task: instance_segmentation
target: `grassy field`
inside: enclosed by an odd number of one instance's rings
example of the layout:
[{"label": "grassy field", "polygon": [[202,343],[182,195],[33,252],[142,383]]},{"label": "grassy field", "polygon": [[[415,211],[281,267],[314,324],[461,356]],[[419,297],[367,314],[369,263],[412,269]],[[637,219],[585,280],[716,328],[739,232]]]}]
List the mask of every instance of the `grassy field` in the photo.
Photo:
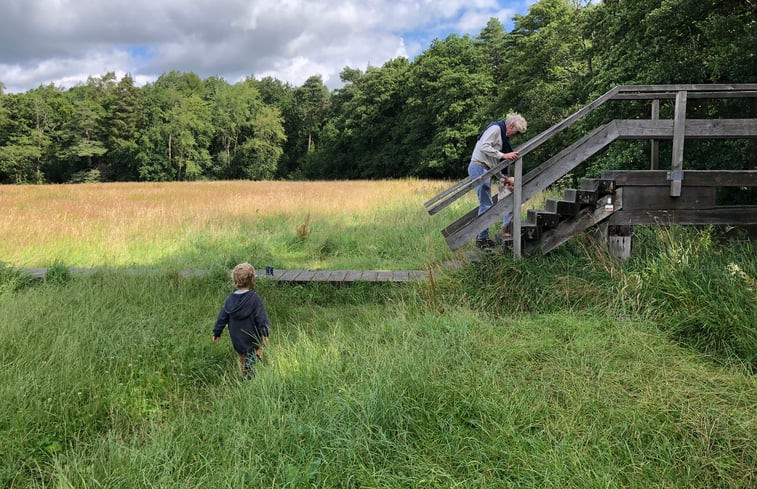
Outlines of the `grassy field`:
[{"label": "grassy field", "polygon": [[[757,254],[747,238],[723,241],[717,230],[639,229],[633,258],[624,264],[613,261],[589,235],[549,255],[516,262],[500,254],[455,270],[434,272],[433,280],[403,285],[380,284],[287,286],[261,281],[258,287],[272,321],[271,346],[253,381],[242,381],[226,334],[218,345],[210,341],[212,323],[231,285],[225,266],[240,258],[257,263],[257,242],[225,248],[223,235],[270,234],[273,244],[296,240],[305,216],[274,215],[264,204],[283,192],[270,190],[255,215],[237,210],[231,188],[246,196],[250,184],[209,184],[81,186],[93,195],[74,198],[80,187],[2,187],[2,200],[14,210],[1,217],[3,237],[12,221],[47,244],[4,238],[1,260],[20,266],[55,264],[45,280],[37,281],[0,267],[0,467],[0,488],[235,488],[240,487],[343,488],[545,488],[756,487],[757,478],[757,380],[753,375],[757,343]],[[375,182],[383,191],[364,189],[365,202],[345,215],[359,183],[267,184],[279,188],[322,189],[321,205],[310,208],[312,232],[305,236],[300,255],[285,255],[293,266],[306,266],[309,241],[342,243],[343,229],[332,222],[348,222],[398,249],[360,259],[365,268],[392,268],[390,258],[405,252],[405,263],[420,268],[446,258],[438,219],[423,215],[421,203],[446,185],[442,182]],[[125,222],[130,231],[107,244],[76,245],[76,234],[92,228],[113,229],[112,220]],[[91,276],[70,275],[65,265],[110,265],[162,267],[163,274],[131,275],[110,267]],[[175,269],[203,265],[214,271],[206,277],[182,278]],[[429,240],[425,251],[381,233]],[[171,232],[179,236],[175,251],[159,257],[160,243],[170,243]],[[327,261],[341,267],[345,253],[338,245]],[[16,212],[45,222],[23,228]],[[49,225],[74,252],[41,230]],[[191,250],[199,241],[208,244],[194,259]],[[116,214],[112,201],[133,203]],[[102,205],[82,203],[97,195]],[[448,212],[467,212],[470,202]],[[326,194],[340,202],[329,206]]]},{"label": "grassy field", "polygon": [[[136,184],[132,183],[43,186],[4,186],[0,188],[0,236],[0,260],[21,267],[46,266],[58,262],[77,267],[103,266],[208,269],[254,259],[257,266],[272,265],[278,268],[323,269],[421,269],[432,263],[448,259],[451,254],[438,233],[447,223],[429,217],[421,204],[446,187],[450,183],[416,180],[392,181],[312,182],[213,182]],[[450,212],[461,214],[474,206],[475,202],[468,197]]]}]

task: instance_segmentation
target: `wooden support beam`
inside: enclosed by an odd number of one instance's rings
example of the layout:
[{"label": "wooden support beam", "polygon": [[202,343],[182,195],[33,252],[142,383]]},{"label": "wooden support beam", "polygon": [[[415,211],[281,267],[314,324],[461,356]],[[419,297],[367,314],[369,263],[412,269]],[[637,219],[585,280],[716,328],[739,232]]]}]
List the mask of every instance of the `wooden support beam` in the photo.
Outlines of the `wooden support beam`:
[{"label": "wooden support beam", "polygon": [[607,222],[611,225],[740,225],[757,225],[757,206],[717,206],[710,209],[658,210],[643,209],[629,210],[623,210],[611,216]]},{"label": "wooden support beam", "polygon": [[[650,157],[650,170],[659,170],[659,140],[654,138],[653,137],[650,141],[651,152]],[[660,100],[659,98],[652,101],[651,110],[651,120],[655,121],[659,120]]]},{"label": "wooden support beam", "polygon": [[626,260],[630,257],[632,245],[632,226],[610,226],[608,225],[606,230],[607,232],[607,242],[608,248],[612,256],[622,261]]},{"label": "wooden support beam", "polygon": [[[721,170],[684,170],[683,187],[691,186],[698,187],[757,187],[757,170],[735,170],[731,171]],[[668,186],[667,172],[663,170],[655,171],[605,171],[601,174],[603,179],[614,180],[617,186]]]},{"label": "wooden support beam", "polygon": [[523,159],[519,158],[515,163],[515,183],[513,195],[513,246],[514,258],[517,260],[521,258],[521,215],[522,193],[522,177]]},{"label": "wooden support beam", "polygon": [[710,208],[716,205],[716,187],[699,187],[687,186],[677,197],[669,196],[669,186],[624,186],[624,210],[645,209],[703,209]]},{"label": "wooden support beam", "polygon": [[[688,119],[685,124],[684,135],[685,139],[716,139],[749,138],[757,137],[757,119]],[[674,135],[674,121],[669,119],[654,120],[635,119],[631,120],[615,120],[619,139],[671,139]]]},{"label": "wooden support beam", "polygon": [[675,111],[673,135],[673,145],[670,182],[670,196],[676,197],[680,196],[681,190],[681,182],[683,178],[683,155],[685,135],[686,117],[687,92],[682,90],[677,93],[675,105]]}]

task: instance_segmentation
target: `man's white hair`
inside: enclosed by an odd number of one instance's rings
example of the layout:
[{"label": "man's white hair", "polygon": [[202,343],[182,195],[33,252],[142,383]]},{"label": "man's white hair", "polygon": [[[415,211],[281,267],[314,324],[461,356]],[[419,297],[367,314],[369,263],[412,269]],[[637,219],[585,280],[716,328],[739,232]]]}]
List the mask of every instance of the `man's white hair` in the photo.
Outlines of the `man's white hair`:
[{"label": "man's white hair", "polygon": [[527,129],[527,123],[523,116],[517,113],[511,113],[507,115],[505,121],[506,125],[511,126],[521,134],[525,133]]}]

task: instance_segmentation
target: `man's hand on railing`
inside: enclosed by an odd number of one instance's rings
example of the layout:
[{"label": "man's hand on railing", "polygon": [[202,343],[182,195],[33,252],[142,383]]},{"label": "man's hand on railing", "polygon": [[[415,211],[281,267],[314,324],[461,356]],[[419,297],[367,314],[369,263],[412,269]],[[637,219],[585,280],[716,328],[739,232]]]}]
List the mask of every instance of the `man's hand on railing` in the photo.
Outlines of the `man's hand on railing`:
[{"label": "man's hand on railing", "polygon": [[519,155],[520,154],[516,151],[512,151],[514,152],[507,153],[503,153],[501,159],[514,160],[518,159]]}]

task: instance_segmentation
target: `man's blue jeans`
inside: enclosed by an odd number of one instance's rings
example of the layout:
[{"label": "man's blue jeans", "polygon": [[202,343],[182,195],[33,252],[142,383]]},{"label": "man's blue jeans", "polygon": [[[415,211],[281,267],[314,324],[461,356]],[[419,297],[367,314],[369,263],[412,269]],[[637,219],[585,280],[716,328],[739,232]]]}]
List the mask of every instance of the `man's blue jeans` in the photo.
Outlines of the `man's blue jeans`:
[{"label": "man's blue jeans", "polygon": [[[493,203],[491,195],[491,179],[484,179],[486,180],[476,187],[477,196],[479,201],[478,215],[480,216],[490,208],[492,207]],[[485,173],[488,169],[481,165],[471,162],[468,168],[468,174],[473,181]],[[489,236],[488,228],[479,233],[476,240],[486,240]],[[512,219],[512,214],[507,214],[503,220],[503,226],[507,227]]]}]

